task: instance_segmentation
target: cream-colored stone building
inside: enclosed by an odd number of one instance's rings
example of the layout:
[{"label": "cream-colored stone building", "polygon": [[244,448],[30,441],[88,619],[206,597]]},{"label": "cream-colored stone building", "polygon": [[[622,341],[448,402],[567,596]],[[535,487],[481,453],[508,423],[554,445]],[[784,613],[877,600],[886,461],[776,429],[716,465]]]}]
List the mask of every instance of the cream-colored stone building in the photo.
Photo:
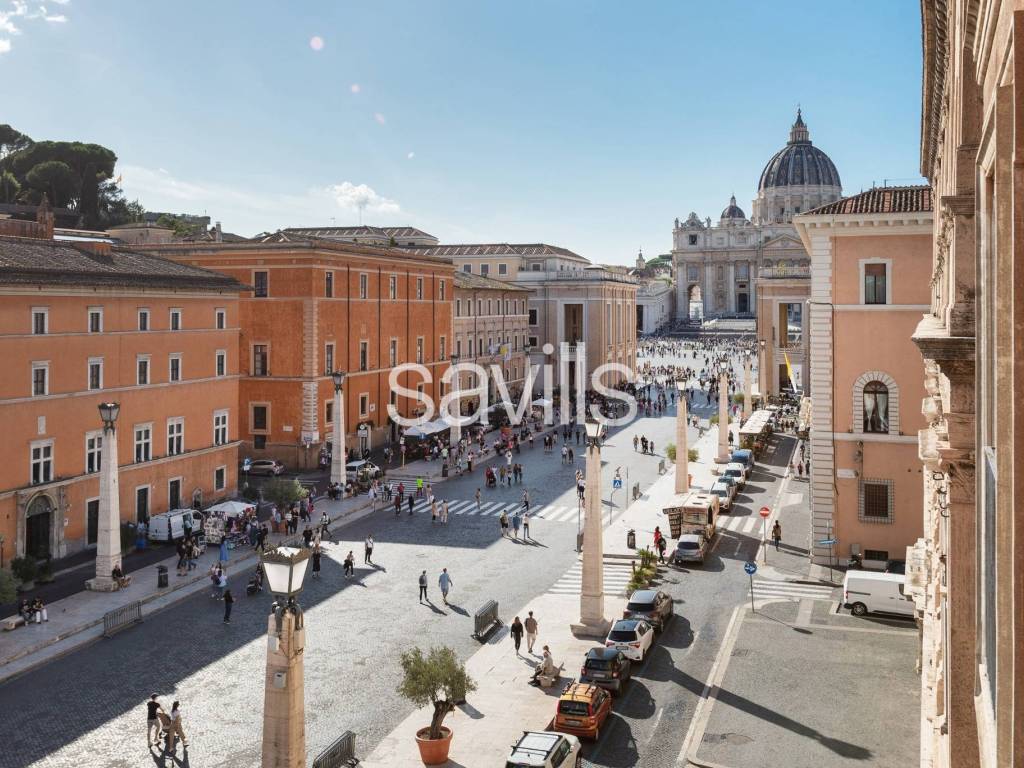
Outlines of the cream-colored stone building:
[{"label": "cream-colored stone building", "polygon": [[930,306],[912,336],[924,360],[924,416],[928,426],[919,432],[919,450],[924,470],[923,538],[908,551],[908,588],[917,602],[921,632],[921,765],[927,768],[1019,768],[1024,765],[1024,474],[1017,453],[1024,439],[1024,355],[1019,352],[1023,324],[1024,242],[1020,227],[1024,206],[1024,182],[1018,169],[1024,135],[1019,123],[1024,87],[1015,76],[1024,42],[1024,9],[1018,0],[924,0],[921,172],[931,183],[936,203]]},{"label": "cream-colored stone building", "polygon": [[807,268],[807,256],[792,224],[793,216],[841,198],[841,184],[839,175],[831,159],[811,142],[806,125],[799,110],[787,144],[770,159],[761,173],[752,216],[748,218],[733,196],[714,226],[709,217],[702,221],[693,211],[683,222],[675,220],[672,252],[676,268],[677,300],[677,317],[755,316],[757,303],[757,279],[762,269]]},{"label": "cream-colored stone building", "polygon": [[636,326],[639,334],[653,334],[670,323],[673,317],[673,309],[675,300],[674,289],[670,282],[661,279],[645,280],[637,292]]},{"label": "cream-colored stone building", "polygon": [[[528,342],[531,363],[540,366],[534,390],[539,392],[546,384],[546,366],[551,365],[553,386],[573,388],[577,385],[577,361],[580,356],[580,342],[585,342],[586,355],[583,388],[590,388],[593,371],[603,363],[619,363],[634,371],[636,358],[636,301],[638,281],[631,275],[591,264],[587,259],[567,249],[545,244],[498,244],[443,245],[424,249],[427,254],[453,260],[456,271],[506,281],[531,290],[528,308]],[[604,381],[609,384],[617,383],[622,376],[609,376]]]},{"label": "cream-colored stone building", "polygon": [[[510,395],[515,399],[522,392],[529,360],[527,353],[528,339],[528,299],[530,291],[513,283],[499,281],[457,270],[455,278],[452,331],[453,335],[452,360],[464,363],[474,363],[489,371],[494,364],[500,368]],[[478,385],[474,373],[460,373],[459,388],[464,391]],[[498,389],[493,377],[488,377],[488,402],[497,402]],[[475,407],[475,398],[466,397],[466,408]]]},{"label": "cream-colored stone building", "polygon": [[772,266],[759,269],[756,284],[758,355],[758,391],[768,396],[788,390],[809,394],[810,348],[806,323],[811,284],[809,268],[804,266]]},{"label": "cream-colored stone building", "polygon": [[[922,313],[928,309],[933,201],[928,186],[875,188],[818,208],[793,220],[811,259],[810,336],[810,365],[812,416],[810,429],[812,560],[821,565],[859,555],[865,568],[884,569],[890,559],[904,559],[906,548],[921,535],[922,476],[917,453],[917,432],[926,424],[915,408],[906,406],[925,396],[911,335]],[[838,539],[834,548],[816,542]]]}]

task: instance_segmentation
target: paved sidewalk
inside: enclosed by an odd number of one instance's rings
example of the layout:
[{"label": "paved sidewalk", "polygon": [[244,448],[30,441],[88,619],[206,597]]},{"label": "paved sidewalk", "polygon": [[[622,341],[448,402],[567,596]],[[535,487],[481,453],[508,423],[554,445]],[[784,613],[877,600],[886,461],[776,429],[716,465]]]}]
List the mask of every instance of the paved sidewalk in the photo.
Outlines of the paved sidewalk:
[{"label": "paved sidewalk", "polygon": [[[210,546],[199,560],[197,569],[185,578],[176,576],[177,555],[173,554],[153,566],[133,573],[133,582],[128,588],[109,593],[83,591],[47,605],[49,621],[0,633],[0,683],[102,637],[103,614],[138,600],[144,605],[143,616],[170,606],[209,586],[209,569],[219,556],[219,547]],[[332,518],[332,530],[371,511],[370,498],[363,496],[339,502],[322,499],[316,502],[317,516],[325,509]],[[229,575],[254,566],[257,553],[251,547],[231,549],[226,568]],[[165,589],[157,589],[156,565],[168,567],[169,586]],[[300,536],[289,536],[271,533],[269,539],[271,546],[302,540]]]}]

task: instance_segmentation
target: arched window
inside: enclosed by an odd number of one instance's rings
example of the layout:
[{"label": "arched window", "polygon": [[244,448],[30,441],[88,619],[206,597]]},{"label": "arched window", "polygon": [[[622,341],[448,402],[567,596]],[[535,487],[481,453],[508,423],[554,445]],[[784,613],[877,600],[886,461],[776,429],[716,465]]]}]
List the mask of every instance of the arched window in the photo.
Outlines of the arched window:
[{"label": "arched window", "polygon": [[878,381],[871,381],[865,385],[863,392],[863,432],[868,433],[889,433],[889,390],[886,385]]}]

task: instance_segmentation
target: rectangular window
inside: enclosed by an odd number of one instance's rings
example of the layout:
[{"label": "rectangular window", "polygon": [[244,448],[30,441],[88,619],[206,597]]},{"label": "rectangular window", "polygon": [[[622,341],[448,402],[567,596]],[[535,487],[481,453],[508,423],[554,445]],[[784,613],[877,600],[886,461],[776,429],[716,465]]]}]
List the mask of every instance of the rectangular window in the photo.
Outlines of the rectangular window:
[{"label": "rectangular window", "polygon": [[541,264],[539,263],[532,263],[531,266],[531,270],[535,272],[540,272],[541,270]]},{"label": "rectangular window", "polygon": [[489,265],[485,263],[480,265],[480,275],[486,277],[489,273]]},{"label": "rectangular window", "polygon": [[530,336],[528,340],[529,342],[529,346],[533,349],[537,347],[538,343],[538,337],[534,336]]},{"label": "rectangular window", "polygon": [[269,273],[266,271],[255,271],[253,274],[254,296],[258,298],[264,297],[268,297],[269,293]]},{"label": "rectangular window", "polygon": [[455,305],[455,317],[461,317],[462,311],[462,304],[461,299],[456,299]]},{"label": "rectangular window", "polygon": [[423,278],[416,278],[416,300],[423,300]]},{"label": "rectangular window", "polygon": [[49,482],[53,479],[53,440],[32,442],[30,447],[31,475],[31,484],[34,485]]},{"label": "rectangular window", "polygon": [[136,488],[136,520],[140,522],[145,522],[149,520],[149,509],[150,487],[148,485]]},{"label": "rectangular window", "polygon": [[228,410],[220,410],[214,412],[213,419],[213,429],[214,445],[225,445],[228,441]]},{"label": "rectangular window", "polygon": [[889,480],[875,480],[865,479],[861,486],[859,518],[863,521],[889,523],[893,521],[892,515],[893,499],[893,482]]},{"label": "rectangular window", "polygon": [[182,362],[180,353],[176,353],[169,356],[169,382],[176,382],[181,381],[181,366]]},{"label": "rectangular window", "polygon": [[424,337],[417,337],[416,342],[416,363],[423,364],[424,346]]},{"label": "rectangular window", "polygon": [[538,325],[538,309],[529,309],[528,314],[528,324],[532,326]]},{"label": "rectangular window", "polygon": [[103,311],[102,307],[90,307],[88,310],[88,333],[102,333],[103,329]]},{"label": "rectangular window", "polygon": [[487,315],[489,316],[493,314],[492,301],[493,300],[489,299],[487,301]]},{"label": "rectangular window", "polygon": [[395,338],[391,338],[389,346],[389,366],[394,368],[397,364],[398,340]]},{"label": "rectangular window", "polygon": [[868,263],[863,265],[864,269],[864,304],[887,304],[887,287],[886,264],[876,263]]},{"label": "rectangular window", "polygon": [[149,309],[138,309],[138,331],[148,331],[150,326],[149,323]]},{"label": "rectangular window", "polygon": [[103,358],[90,358],[88,361],[88,390],[98,390],[103,388]]},{"label": "rectangular window", "polygon": [[32,310],[32,335],[44,335],[48,333],[48,309],[44,307],[34,307]]},{"label": "rectangular window", "polygon": [[266,448],[266,435],[259,434],[261,435],[253,435],[253,448],[258,450],[262,450]]},{"label": "rectangular window", "polygon": [[333,400],[327,400],[324,404],[324,418],[325,424],[333,424]]},{"label": "rectangular window", "polygon": [[360,273],[359,278],[359,299],[368,299],[368,275],[365,273]]},{"label": "rectangular window", "polygon": [[218,378],[226,375],[226,350],[219,350],[216,352],[215,365],[215,374]]},{"label": "rectangular window", "polygon": [[445,360],[447,355],[446,342],[446,337],[442,335],[439,339],[439,360]]},{"label": "rectangular window", "polygon": [[439,280],[439,300],[444,301],[446,300],[446,282],[443,280]]},{"label": "rectangular window", "polygon": [[226,329],[226,310],[222,308],[217,308],[215,311],[215,325],[216,329],[221,330]]},{"label": "rectangular window", "polygon": [[887,562],[889,558],[889,554],[888,551],[868,549],[864,549],[863,560]]},{"label": "rectangular window", "polygon": [[471,274],[472,272],[472,265],[467,263],[463,265],[462,269],[464,273]]},{"label": "rectangular window", "polygon": [[335,345],[333,342],[325,344],[325,374],[331,374],[335,370],[334,366],[335,360],[334,361]]},{"label": "rectangular window", "polygon": [[85,466],[85,471],[87,474],[99,472],[101,467],[102,432],[98,431],[95,431],[86,433]]},{"label": "rectangular window", "polygon": [[398,279],[396,275],[389,275],[389,300],[396,300],[398,291],[397,290]]},{"label": "rectangular window", "polygon": [[508,271],[506,263],[498,263],[498,275],[507,275]]},{"label": "rectangular window", "polygon": [[325,298],[333,298],[334,280],[334,273],[328,270],[325,274]]},{"label": "rectangular window", "polygon": [[253,350],[252,356],[253,364],[253,376],[269,376],[269,368],[268,345],[264,344],[254,344],[252,348]]},{"label": "rectangular window", "polygon": [[455,355],[461,357],[462,352],[461,345],[461,339],[456,339]]},{"label": "rectangular window", "polygon": [[45,362],[34,362],[32,365],[32,395],[37,396],[48,395],[48,368],[49,364]]},{"label": "rectangular window", "polygon": [[268,429],[268,407],[264,405],[252,405],[252,422],[251,429],[254,431],[259,430],[264,431]]},{"label": "rectangular window", "polygon": [[467,339],[468,343],[468,353],[471,358],[475,356],[474,350],[474,346],[475,342],[473,337],[470,337]]},{"label": "rectangular window", "polygon": [[181,478],[173,478],[168,481],[168,501],[169,509],[177,509],[181,507],[181,488],[182,482]]},{"label": "rectangular window", "polygon": [[150,383],[150,372],[149,368],[150,362],[150,355],[137,355],[137,385],[146,385]]},{"label": "rectangular window", "polygon": [[221,491],[225,489],[226,485],[226,466],[220,466],[215,469],[214,476],[214,490]]},{"label": "rectangular window", "polygon": [[360,341],[359,346],[359,370],[364,371],[368,370],[368,341]]},{"label": "rectangular window", "polygon": [[138,463],[150,461],[152,457],[152,424],[144,424],[142,425],[136,425],[134,429],[134,448],[135,462]]},{"label": "rectangular window", "polygon": [[183,453],[184,449],[183,440],[184,421],[182,417],[178,417],[167,420],[167,455],[177,455]]},{"label": "rectangular window", "polygon": [[171,308],[170,313],[169,326],[171,331],[179,331],[182,327],[182,310],[178,308]]},{"label": "rectangular window", "polygon": [[364,393],[359,395],[359,414],[361,418],[367,417],[369,412],[369,395]]}]

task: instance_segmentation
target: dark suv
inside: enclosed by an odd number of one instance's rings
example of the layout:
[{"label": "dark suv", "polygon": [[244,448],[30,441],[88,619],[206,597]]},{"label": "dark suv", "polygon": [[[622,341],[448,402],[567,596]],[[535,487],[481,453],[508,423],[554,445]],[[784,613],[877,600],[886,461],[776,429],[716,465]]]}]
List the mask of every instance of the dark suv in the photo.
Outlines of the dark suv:
[{"label": "dark suv", "polygon": [[671,618],[674,612],[672,598],[662,591],[650,590],[638,590],[630,597],[623,615],[624,619],[641,619],[645,620],[660,632]]},{"label": "dark suv", "polygon": [[593,684],[614,692],[621,692],[623,685],[631,678],[631,661],[615,648],[595,647],[588,652],[580,672],[579,682]]}]

